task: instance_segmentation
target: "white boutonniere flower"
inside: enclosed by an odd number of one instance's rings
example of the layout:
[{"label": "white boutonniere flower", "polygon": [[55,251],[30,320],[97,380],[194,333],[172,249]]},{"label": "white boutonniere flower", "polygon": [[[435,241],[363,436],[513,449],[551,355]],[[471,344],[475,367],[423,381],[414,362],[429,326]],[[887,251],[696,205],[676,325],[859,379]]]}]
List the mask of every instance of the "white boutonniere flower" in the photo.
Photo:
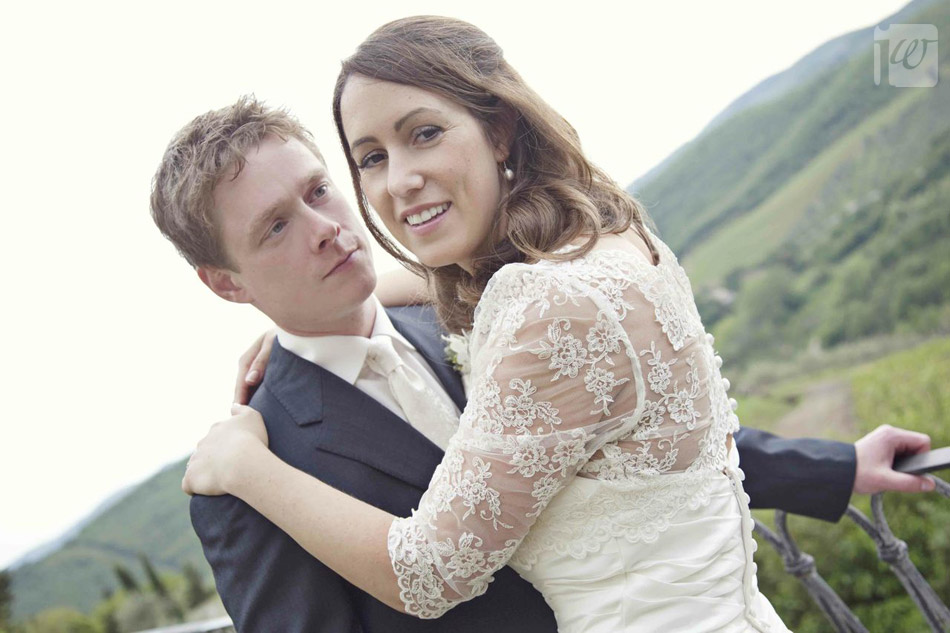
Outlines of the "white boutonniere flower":
[{"label": "white boutonniere flower", "polygon": [[470,336],[470,332],[466,331],[461,334],[450,334],[442,337],[446,344],[445,350],[446,358],[463,377],[467,377],[471,371],[471,362],[469,350]]}]

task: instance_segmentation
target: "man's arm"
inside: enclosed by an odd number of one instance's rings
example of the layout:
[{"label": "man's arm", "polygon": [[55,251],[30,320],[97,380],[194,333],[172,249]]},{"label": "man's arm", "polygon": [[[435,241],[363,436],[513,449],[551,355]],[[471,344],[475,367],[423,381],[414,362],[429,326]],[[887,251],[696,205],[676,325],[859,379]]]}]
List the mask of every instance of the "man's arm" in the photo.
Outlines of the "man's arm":
[{"label": "man's arm", "polygon": [[930,439],[927,435],[883,424],[853,444],[815,439],[786,439],[755,429],[743,428],[735,435],[742,469],[747,475],[743,488],[750,495],[752,508],[777,508],[793,513],[829,521],[838,521],[846,510],[852,493],[869,494],[885,491],[917,492],[934,490],[934,482],[928,478],[893,471],[894,456],[930,451]]},{"label": "man's arm", "polygon": [[213,570],[218,591],[238,633],[266,633],[270,631],[285,633],[361,633],[360,620],[353,606],[352,587],[331,570],[308,554],[288,536],[238,498],[226,495],[218,497],[194,496],[191,502],[191,514],[193,526],[201,541],[205,555]]},{"label": "man's arm", "polygon": [[751,508],[777,508],[793,513],[833,522],[839,520],[847,508],[854,486],[856,467],[856,456],[854,446],[846,443],[815,439],[786,439],[753,428],[742,428],[735,436],[740,458],[740,465],[746,476],[742,486],[751,499]]}]

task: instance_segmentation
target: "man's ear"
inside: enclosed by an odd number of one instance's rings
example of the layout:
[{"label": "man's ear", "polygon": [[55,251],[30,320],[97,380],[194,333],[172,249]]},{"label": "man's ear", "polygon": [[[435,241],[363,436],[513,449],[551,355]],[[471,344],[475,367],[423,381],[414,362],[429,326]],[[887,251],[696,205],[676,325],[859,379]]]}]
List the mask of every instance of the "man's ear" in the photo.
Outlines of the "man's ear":
[{"label": "man's ear", "polygon": [[197,272],[202,282],[221,298],[236,303],[250,303],[252,299],[249,293],[241,283],[237,273],[226,269],[214,267],[198,267]]}]

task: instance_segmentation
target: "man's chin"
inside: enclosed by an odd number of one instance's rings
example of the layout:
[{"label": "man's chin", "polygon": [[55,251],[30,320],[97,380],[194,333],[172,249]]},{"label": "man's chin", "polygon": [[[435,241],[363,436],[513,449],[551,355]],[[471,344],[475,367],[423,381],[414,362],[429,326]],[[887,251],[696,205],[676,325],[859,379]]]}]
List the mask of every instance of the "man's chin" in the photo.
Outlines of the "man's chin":
[{"label": "man's chin", "polygon": [[[319,318],[313,318],[313,315],[300,315],[319,331],[335,334],[368,335],[372,328],[375,319],[376,301],[374,295],[376,277],[372,270],[367,278],[349,280],[342,288],[316,298],[312,312],[319,313]],[[327,305],[328,298],[334,301],[333,305]]]},{"label": "man's chin", "polygon": [[361,271],[361,274],[355,275],[353,280],[346,284],[352,287],[354,294],[352,298],[355,309],[361,302],[368,300],[376,290],[378,279],[375,270],[371,266]]}]

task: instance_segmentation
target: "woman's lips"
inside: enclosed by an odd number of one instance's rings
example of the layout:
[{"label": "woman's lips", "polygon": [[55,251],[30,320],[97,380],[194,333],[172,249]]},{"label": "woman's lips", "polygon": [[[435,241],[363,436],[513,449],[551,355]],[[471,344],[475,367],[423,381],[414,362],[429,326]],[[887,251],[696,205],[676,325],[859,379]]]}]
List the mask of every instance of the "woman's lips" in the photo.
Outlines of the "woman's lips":
[{"label": "woman's lips", "polygon": [[453,205],[449,203],[448,207],[441,213],[420,224],[412,225],[407,223],[406,226],[410,233],[414,235],[423,236],[435,231],[449,213],[453,211]]}]

